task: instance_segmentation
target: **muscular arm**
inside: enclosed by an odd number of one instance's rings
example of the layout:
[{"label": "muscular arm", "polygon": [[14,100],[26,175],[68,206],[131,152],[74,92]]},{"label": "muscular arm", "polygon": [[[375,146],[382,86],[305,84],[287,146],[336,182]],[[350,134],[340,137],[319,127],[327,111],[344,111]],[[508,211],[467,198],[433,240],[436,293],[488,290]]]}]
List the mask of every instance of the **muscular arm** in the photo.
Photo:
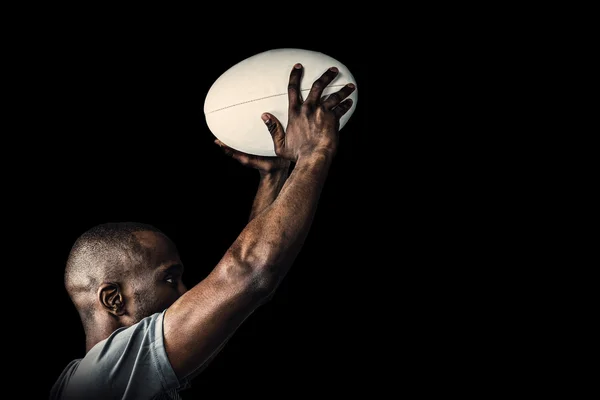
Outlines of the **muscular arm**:
[{"label": "muscular arm", "polygon": [[248,224],[232,247],[244,259],[250,259],[258,261],[263,278],[268,278],[268,288],[276,286],[286,273],[299,251],[306,237],[311,226],[323,185],[326,179],[333,155],[326,152],[319,152],[299,159],[290,176],[283,186],[279,195],[265,210]]},{"label": "muscular arm", "polygon": [[[339,118],[350,108],[351,103],[347,101],[339,103],[351,90],[342,88],[337,97],[331,95],[321,105],[312,103],[301,108],[296,104],[299,100],[299,69],[294,69],[290,79],[290,107],[294,106],[294,115],[290,117],[286,134],[280,122],[271,116],[276,123],[268,125],[273,138],[277,154],[295,162],[295,166],[275,200],[267,205],[269,197],[274,195],[275,182],[265,182],[265,195],[256,201],[257,210],[264,209],[253,217],[208,276],[178,299],[164,314],[164,338],[166,351],[174,371],[180,379],[189,376],[198,370],[219,351],[223,344],[252,313],[256,308],[262,304],[277,287],[291,266],[306,238],[314,217],[319,199],[335,152]],[[313,85],[309,98],[320,99],[322,90],[333,78],[333,73],[329,72]]]},{"label": "muscular arm", "polygon": [[260,214],[250,221],[211,273],[203,280],[187,292],[166,311],[164,322],[165,346],[170,362],[178,377],[183,378],[198,369],[217,351],[222,344],[277,286],[296,257],[306,237],[313,219],[322,188],[331,162],[331,155],[321,153],[300,159],[284,185],[278,197]]},{"label": "muscular arm", "polygon": [[271,172],[266,172],[260,171],[260,177],[257,192],[253,201],[252,207],[249,219],[251,221],[264,210],[276,199],[288,176],[288,168],[281,169]]}]

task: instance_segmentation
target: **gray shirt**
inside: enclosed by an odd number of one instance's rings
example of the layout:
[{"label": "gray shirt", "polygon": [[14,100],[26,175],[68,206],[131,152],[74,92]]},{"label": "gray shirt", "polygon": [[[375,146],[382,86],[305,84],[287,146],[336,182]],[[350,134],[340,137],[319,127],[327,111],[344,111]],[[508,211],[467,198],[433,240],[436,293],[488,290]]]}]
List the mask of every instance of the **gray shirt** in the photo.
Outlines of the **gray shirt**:
[{"label": "gray shirt", "polygon": [[167,357],[164,345],[163,326],[164,311],[145,318],[131,327],[117,329],[106,339],[96,344],[83,358],[71,361],[65,368],[52,388],[50,394],[50,400],[83,399],[119,399],[123,400],[138,399],[180,399],[178,392],[189,387],[189,379],[179,381]]}]

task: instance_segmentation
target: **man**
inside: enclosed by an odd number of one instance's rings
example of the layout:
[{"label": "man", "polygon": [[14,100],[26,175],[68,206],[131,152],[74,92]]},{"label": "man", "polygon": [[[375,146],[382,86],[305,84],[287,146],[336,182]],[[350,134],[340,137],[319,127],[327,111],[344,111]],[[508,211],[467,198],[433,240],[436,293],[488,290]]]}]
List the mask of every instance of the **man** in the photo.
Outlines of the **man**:
[{"label": "man", "polygon": [[[286,129],[273,115],[265,114],[261,116],[272,136],[277,157],[259,157],[241,153],[216,142],[225,152],[244,164],[259,169],[260,179],[249,222],[208,276],[189,290],[182,283],[183,266],[174,243],[157,228],[139,223],[112,223],[96,226],[79,237],[70,252],[65,272],[65,286],[82,320],[86,338],[86,356],[69,363],[51,390],[50,399],[175,399],[217,354],[246,318],[272,295],[296,258],[311,226],[320,194],[338,146],[339,119],[352,107],[351,99],[346,99],[355,87],[350,84],[326,98],[321,97],[324,89],[335,77],[339,70],[333,66],[314,82],[304,101],[300,92],[302,66],[298,64],[291,70],[288,89],[289,113]],[[288,177],[290,163],[296,164]]]}]

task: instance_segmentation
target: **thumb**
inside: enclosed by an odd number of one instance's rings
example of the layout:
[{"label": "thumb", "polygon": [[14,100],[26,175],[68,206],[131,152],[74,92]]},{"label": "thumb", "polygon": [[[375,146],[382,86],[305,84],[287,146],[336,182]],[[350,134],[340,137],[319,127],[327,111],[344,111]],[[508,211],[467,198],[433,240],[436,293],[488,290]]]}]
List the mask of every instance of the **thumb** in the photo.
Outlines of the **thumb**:
[{"label": "thumb", "polygon": [[285,133],[282,125],[278,119],[273,115],[268,113],[264,113],[260,116],[265,123],[273,139],[276,154],[280,154],[280,150],[283,150],[284,144],[284,139]]}]

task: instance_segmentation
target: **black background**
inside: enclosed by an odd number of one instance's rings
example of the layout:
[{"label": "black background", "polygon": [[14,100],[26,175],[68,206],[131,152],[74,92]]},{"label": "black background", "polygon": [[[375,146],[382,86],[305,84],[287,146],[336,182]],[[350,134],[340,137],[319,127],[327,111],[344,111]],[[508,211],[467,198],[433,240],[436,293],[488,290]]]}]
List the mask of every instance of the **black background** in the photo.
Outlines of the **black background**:
[{"label": "black background", "polygon": [[63,287],[63,270],[71,245],[81,233],[97,224],[110,221],[139,221],[157,226],[175,241],[186,268],[184,282],[190,287],[207,275],[246,224],[258,180],[258,173],[225,156],[215,144],[203,117],[203,98],[220,74],[246,57],[274,48],[293,47],[324,52],[345,64],[357,81],[358,99],[355,112],[340,133],[340,147],[330,171],[310,234],[300,255],[272,299],[250,316],[210,366],[194,380],[192,388],[182,393],[183,398],[225,398],[241,392],[254,397],[285,398],[292,395],[351,393],[366,375],[372,344],[367,339],[369,321],[374,318],[368,301],[371,294],[363,239],[380,233],[362,229],[370,210],[363,205],[365,194],[363,153],[373,142],[366,131],[369,90],[367,45],[348,45],[339,40],[249,38],[207,43],[188,38],[135,35],[107,40],[103,35],[79,37],[68,32],[41,40],[34,56],[36,96],[30,100],[38,111],[32,124],[42,127],[43,135],[36,139],[37,154],[31,156],[31,181],[21,180],[34,204],[29,210],[36,228],[27,234],[44,237],[28,253],[28,262],[34,266],[43,302],[48,305],[38,316],[50,322],[39,334],[44,353],[40,367],[42,383],[34,387],[46,393],[69,361],[84,356],[85,337],[77,314]]},{"label": "black background", "polygon": [[[296,6],[298,12],[278,17],[269,6],[248,4],[260,13],[260,20],[225,2],[226,14],[203,8],[201,13],[141,7],[133,12],[115,7],[87,10],[39,5],[16,17],[5,38],[5,115],[13,123],[3,133],[4,287],[4,332],[10,383],[22,395],[43,399],[67,362],[84,355],[84,331],[63,287],[63,270],[71,245],[81,233],[100,222],[130,220],[151,223],[166,232],[177,244],[186,267],[185,282],[190,287],[208,274],[245,225],[258,180],[256,171],[245,169],[221,153],[204,121],[202,102],[213,81],[231,66],[249,56],[272,48],[295,47],[324,52],[346,64],[357,80],[358,100],[355,113],[340,133],[340,150],[333,163],[307,243],[274,297],[248,319],[206,371],[196,379],[183,398],[226,398],[242,395],[280,398],[317,396],[383,398],[397,392],[472,391],[498,377],[485,391],[502,390],[519,375],[529,378],[528,363],[515,362],[512,343],[522,338],[524,324],[513,326],[514,313],[506,311],[507,302],[522,308],[514,281],[530,289],[523,277],[523,258],[510,252],[529,246],[531,229],[520,230],[512,210],[521,207],[523,194],[512,192],[513,179],[504,179],[505,169],[521,174],[513,149],[524,152],[522,127],[510,119],[531,97],[518,98],[513,76],[522,74],[522,62],[506,55],[514,47],[497,45],[472,22],[488,25],[487,17],[473,19],[471,12],[454,19],[446,8],[426,6],[425,12],[394,12],[369,4],[354,8],[332,3]],[[503,369],[495,376],[490,364]],[[508,369],[497,360],[510,359]],[[504,38],[504,28],[493,33]]]}]

